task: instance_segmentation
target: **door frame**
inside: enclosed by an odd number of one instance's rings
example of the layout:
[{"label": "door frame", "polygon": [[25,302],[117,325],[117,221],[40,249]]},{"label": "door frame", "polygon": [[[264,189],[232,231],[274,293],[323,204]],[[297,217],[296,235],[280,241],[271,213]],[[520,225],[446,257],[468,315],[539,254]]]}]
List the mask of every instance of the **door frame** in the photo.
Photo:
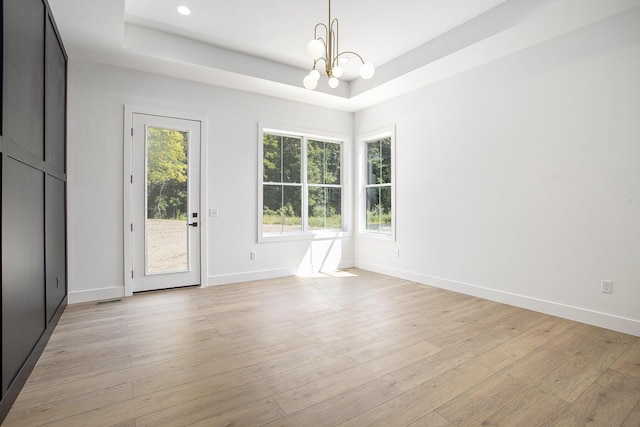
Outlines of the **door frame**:
[{"label": "door frame", "polygon": [[207,212],[207,160],[208,134],[207,117],[203,115],[158,108],[124,104],[124,116],[123,139],[124,143],[123,168],[123,251],[123,264],[124,296],[133,296],[133,245],[134,241],[132,229],[133,219],[133,186],[131,179],[133,168],[133,114],[140,114],[161,116],[200,122],[200,130],[201,134],[200,143],[200,174],[199,178],[200,190],[200,219],[197,229],[200,236],[200,288],[207,287],[208,276],[207,261],[207,222],[203,214]]}]

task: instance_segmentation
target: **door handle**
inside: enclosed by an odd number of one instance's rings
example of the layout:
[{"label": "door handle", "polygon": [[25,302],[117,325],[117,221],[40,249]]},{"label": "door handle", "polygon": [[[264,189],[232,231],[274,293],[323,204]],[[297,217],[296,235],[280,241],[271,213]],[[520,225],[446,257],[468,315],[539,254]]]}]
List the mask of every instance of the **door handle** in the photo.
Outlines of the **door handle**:
[{"label": "door handle", "polygon": [[196,222],[192,222],[194,223],[188,223],[187,226],[197,227],[198,225],[198,223]]}]

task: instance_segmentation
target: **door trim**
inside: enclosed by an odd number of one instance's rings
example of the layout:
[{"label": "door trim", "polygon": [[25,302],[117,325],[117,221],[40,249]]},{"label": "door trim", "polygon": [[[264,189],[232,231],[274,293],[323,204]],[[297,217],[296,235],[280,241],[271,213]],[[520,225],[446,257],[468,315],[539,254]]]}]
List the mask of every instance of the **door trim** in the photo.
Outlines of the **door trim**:
[{"label": "door trim", "polygon": [[206,218],[207,206],[207,173],[208,121],[206,116],[187,112],[124,104],[123,154],[123,268],[124,296],[133,296],[133,280],[132,276],[133,256],[133,234],[131,230],[131,224],[133,224],[133,196],[131,178],[133,167],[133,138],[131,134],[133,125],[133,114],[156,115],[200,122],[201,135],[200,142],[200,174],[199,178],[200,188],[200,207],[201,217],[197,228],[200,235],[200,288],[207,287],[208,270],[207,265],[208,256],[207,249],[207,223]]}]

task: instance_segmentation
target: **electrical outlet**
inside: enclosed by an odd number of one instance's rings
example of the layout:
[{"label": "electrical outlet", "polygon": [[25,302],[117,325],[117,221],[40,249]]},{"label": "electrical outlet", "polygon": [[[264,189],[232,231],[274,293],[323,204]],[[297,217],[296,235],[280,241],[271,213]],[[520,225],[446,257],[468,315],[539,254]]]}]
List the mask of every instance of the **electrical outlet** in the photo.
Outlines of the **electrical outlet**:
[{"label": "electrical outlet", "polygon": [[255,251],[251,251],[250,254],[250,259],[252,260],[256,260],[256,253]]},{"label": "electrical outlet", "polygon": [[602,280],[601,283],[601,292],[604,293],[611,294],[613,291],[613,282],[609,280]]},{"label": "electrical outlet", "polygon": [[394,256],[397,258],[399,258],[399,249],[394,249]]},{"label": "electrical outlet", "polygon": [[219,209],[217,208],[210,208],[209,211],[209,216],[212,217],[219,217]]}]

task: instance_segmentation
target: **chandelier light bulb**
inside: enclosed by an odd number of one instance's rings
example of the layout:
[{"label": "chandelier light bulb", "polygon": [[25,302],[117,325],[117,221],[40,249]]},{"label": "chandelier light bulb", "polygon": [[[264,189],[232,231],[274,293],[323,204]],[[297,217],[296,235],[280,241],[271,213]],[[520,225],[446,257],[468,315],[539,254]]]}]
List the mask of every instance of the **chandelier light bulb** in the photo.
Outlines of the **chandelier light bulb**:
[{"label": "chandelier light bulb", "polygon": [[310,77],[317,81],[320,79],[320,72],[315,69],[314,69],[309,73],[309,77]]},{"label": "chandelier light bulb", "polygon": [[338,66],[333,67],[332,71],[332,75],[337,78],[343,77],[342,76],[344,71],[342,67],[338,65]]},{"label": "chandelier light bulb", "polygon": [[307,48],[307,54],[311,59],[316,60],[320,58],[324,55],[325,51],[324,44],[320,40],[314,39],[308,43]]},{"label": "chandelier light bulb", "polygon": [[359,72],[360,76],[364,79],[370,79],[374,76],[375,72],[375,67],[370,63],[363,63],[360,67]]},{"label": "chandelier light bulb", "polygon": [[328,81],[328,85],[333,89],[337,88],[339,86],[339,82],[338,78],[334,77],[330,77]]},{"label": "chandelier light bulb", "polygon": [[318,80],[314,79],[311,75],[306,75],[303,81],[303,83],[304,87],[309,90],[313,90],[317,87],[318,83]]},{"label": "chandelier light bulb", "polygon": [[187,16],[191,15],[191,11],[190,8],[184,5],[178,5],[174,8],[176,8],[176,10],[180,15]]}]

